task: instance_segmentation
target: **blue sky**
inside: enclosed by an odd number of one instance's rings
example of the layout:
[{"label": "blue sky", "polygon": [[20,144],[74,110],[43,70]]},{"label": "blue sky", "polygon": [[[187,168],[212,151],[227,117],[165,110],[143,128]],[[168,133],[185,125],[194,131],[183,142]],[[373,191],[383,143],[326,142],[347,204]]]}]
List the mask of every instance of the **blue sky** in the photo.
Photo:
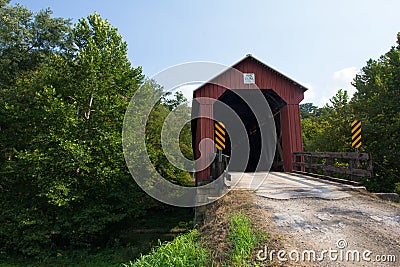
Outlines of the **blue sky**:
[{"label": "blue sky", "polygon": [[[129,47],[129,57],[134,66],[142,66],[145,74],[151,76],[164,69],[177,64],[194,61],[209,61],[228,65],[232,65],[249,53],[309,88],[303,102],[310,102],[322,106],[341,88],[347,89],[350,93],[355,92],[350,83],[356,74],[370,58],[376,59],[395,45],[396,35],[400,30],[400,0],[372,1],[365,0],[303,1],[288,0],[262,1],[160,1],[120,1],[98,0],[94,1],[60,0],[43,0],[37,1],[19,0],[11,3],[19,3],[35,11],[48,7],[54,11],[54,15],[73,19],[74,22],[96,11],[119,30]],[[194,89],[188,86],[187,90]]]}]

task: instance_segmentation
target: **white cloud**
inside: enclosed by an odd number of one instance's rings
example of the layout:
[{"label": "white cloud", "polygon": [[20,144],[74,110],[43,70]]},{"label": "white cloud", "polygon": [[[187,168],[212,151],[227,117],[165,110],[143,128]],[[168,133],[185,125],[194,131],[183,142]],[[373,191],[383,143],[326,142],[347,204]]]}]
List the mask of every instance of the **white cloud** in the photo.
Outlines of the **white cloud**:
[{"label": "white cloud", "polygon": [[346,83],[350,84],[350,83],[358,72],[358,70],[356,67],[352,66],[352,67],[345,68],[340,70],[333,73],[333,80],[340,83]]},{"label": "white cloud", "polygon": [[332,83],[330,87],[332,91],[332,96],[336,94],[336,93],[339,89],[343,89],[347,91],[350,98],[354,94],[356,90],[355,89],[351,84],[353,80],[358,72],[358,70],[356,67],[352,66],[352,67],[345,68],[337,71],[333,73],[332,78]]},{"label": "white cloud", "polygon": [[359,69],[353,66],[338,70],[333,73],[330,78],[326,79],[326,83],[316,86],[315,87],[308,83],[303,83],[309,90],[305,92],[305,97],[302,103],[310,102],[317,106],[322,107],[336,94],[339,89],[347,90],[350,99],[356,90],[351,84],[356,75]]}]

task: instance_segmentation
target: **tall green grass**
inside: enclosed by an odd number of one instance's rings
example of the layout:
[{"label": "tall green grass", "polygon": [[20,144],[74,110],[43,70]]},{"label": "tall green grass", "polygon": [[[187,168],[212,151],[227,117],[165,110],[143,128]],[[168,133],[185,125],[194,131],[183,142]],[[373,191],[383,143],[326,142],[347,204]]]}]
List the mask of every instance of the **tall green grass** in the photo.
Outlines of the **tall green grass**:
[{"label": "tall green grass", "polygon": [[207,266],[210,259],[208,251],[200,246],[198,242],[199,234],[196,229],[188,233],[179,236],[172,241],[162,244],[153,250],[148,254],[142,256],[134,262],[130,262],[129,264],[124,264],[125,267],[200,267]]},{"label": "tall green grass", "polygon": [[251,258],[253,250],[258,245],[259,239],[257,235],[252,228],[250,219],[244,215],[240,213],[236,213],[231,217],[229,222],[228,241],[232,243],[233,247],[230,253],[230,258],[232,266],[249,266],[249,261]]}]

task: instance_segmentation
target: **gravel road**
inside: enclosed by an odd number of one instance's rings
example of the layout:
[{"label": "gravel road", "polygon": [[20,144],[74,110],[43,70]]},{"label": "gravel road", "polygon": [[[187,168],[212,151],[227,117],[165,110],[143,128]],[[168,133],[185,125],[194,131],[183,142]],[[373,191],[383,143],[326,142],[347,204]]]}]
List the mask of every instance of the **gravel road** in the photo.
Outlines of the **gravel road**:
[{"label": "gravel road", "polygon": [[[274,248],[275,252],[267,248],[259,253],[260,259],[273,257],[273,261],[282,266],[400,266],[400,205],[391,203],[376,198],[362,190],[357,191],[345,191],[349,196],[339,199],[326,199],[315,197],[302,197],[286,199],[276,199],[255,195],[254,200],[256,208],[260,213],[264,213],[270,218],[265,218],[265,226],[272,236],[279,236],[281,248]],[[282,250],[281,255],[281,260],[278,259],[278,250]],[[313,250],[315,254],[315,260],[313,260]],[[268,256],[264,253],[268,251]]]}]

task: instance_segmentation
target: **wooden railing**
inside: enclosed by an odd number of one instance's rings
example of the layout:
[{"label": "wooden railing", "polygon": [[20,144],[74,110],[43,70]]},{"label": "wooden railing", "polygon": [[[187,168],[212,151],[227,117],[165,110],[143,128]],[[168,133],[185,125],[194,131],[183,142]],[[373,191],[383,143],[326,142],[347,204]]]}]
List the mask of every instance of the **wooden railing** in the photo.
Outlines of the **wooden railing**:
[{"label": "wooden railing", "polygon": [[[357,181],[359,177],[372,177],[373,175],[372,159],[368,153],[344,152],[294,152],[293,155],[297,160],[291,164],[296,167],[297,167],[299,171],[304,171],[312,173],[316,173],[317,170],[323,171],[326,176],[333,176],[334,173],[349,175],[349,179]],[[345,165],[344,167],[340,167],[340,165]],[[342,164],[338,164],[339,161]]]}]

